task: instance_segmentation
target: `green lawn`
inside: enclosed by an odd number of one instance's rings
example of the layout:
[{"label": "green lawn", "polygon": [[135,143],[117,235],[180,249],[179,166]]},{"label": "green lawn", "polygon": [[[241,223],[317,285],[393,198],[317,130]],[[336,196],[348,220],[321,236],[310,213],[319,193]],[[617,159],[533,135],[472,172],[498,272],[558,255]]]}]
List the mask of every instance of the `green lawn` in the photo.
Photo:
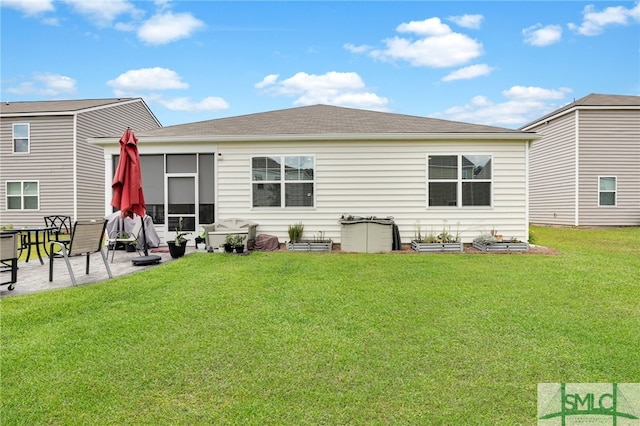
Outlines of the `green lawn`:
[{"label": "green lawn", "polygon": [[379,425],[429,424],[535,425],[538,382],[640,382],[640,228],[614,229],[535,229],[538,244],[556,248],[560,255],[434,254],[254,253],[248,256],[195,253],[135,275],[102,283],[2,300],[1,424],[118,424]]}]

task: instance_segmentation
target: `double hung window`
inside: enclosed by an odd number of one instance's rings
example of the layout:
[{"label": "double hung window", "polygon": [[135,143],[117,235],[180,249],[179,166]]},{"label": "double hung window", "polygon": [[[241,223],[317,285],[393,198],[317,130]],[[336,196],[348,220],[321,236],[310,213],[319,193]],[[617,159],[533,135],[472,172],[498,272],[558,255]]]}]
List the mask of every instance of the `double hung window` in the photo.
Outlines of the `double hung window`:
[{"label": "double hung window", "polygon": [[6,181],[6,204],[8,210],[39,210],[39,183],[34,181]]},{"label": "double hung window", "polygon": [[13,134],[12,138],[13,142],[13,153],[30,153],[30,128],[29,124],[21,123],[13,123]]},{"label": "double hung window", "polygon": [[616,206],[617,180],[616,176],[600,176],[599,179],[599,206]]},{"label": "double hung window", "polygon": [[433,207],[444,206],[455,207],[478,206],[491,206],[492,182],[492,157],[488,155],[460,155],[428,155],[428,206]]},{"label": "double hung window", "polygon": [[265,156],[252,158],[252,207],[279,207],[284,208],[311,207],[315,206],[315,161],[313,156],[299,156],[290,155],[286,156]]}]

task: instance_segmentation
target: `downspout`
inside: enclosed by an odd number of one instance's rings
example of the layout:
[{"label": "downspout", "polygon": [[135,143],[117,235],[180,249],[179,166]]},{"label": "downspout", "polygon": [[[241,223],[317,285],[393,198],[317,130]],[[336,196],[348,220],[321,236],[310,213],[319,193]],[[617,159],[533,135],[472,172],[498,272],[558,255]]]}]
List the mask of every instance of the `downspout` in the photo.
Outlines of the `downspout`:
[{"label": "downspout", "polygon": [[575,122],[574,130],[575,134],[574,140],[575,140],[575,176],[574,180],[575,184],[574,192],[575,190],[574,205],[574,226],[579,226],[579,204],[580,200],[579,185],[579,145],[580,147],[579,138],[579,111],[580,110],[576,109]]},{"label": "downspout", "polygon": [[72,171],[73,193],[73,220],[74,222],[78,220],[78,197],[77,193],[78,189],[77,162],[78,155],[77,150],[77,119],[78,117],[76,113],[74,113],[73,118],[73,146]]},{"label": "downspout", "polygon": [[530,195],[529,192],[530,177],[529,173],[530,169],[529,163],[530,159],[530,149],[533,141],[529,140],[525,146],[525,182],[526,186],[525,191],[525,225],[524,234],[526,238],[525,241],[529,241],[530,205],[529,198]]}]

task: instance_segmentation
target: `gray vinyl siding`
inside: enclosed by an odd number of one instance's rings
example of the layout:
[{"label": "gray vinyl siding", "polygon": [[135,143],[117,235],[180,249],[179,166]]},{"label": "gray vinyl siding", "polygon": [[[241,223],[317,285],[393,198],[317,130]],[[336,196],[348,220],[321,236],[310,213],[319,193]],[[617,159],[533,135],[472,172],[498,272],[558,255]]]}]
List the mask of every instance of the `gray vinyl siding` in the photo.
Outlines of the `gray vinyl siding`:
[{"label": "gray vinyl siding", "polygon": [[[579,160],[580,165],[579,190],[580,225],[593,225],[616,226],[640,225],[640,110],[625,110],[579,110],[580,143]],[[598,176],[615,176],[617,180],[617,206],[598,207]]]},{"label": "gray vinyl siding", "polygon": [[[63,116],[12,117],[2,118],[0,152],[0,211],[2,224],[11,223],[17,225],[43,225],[43,215],[54,214],[73,214],[73,158],[71,148],[71,143],[73,136],[73,115]],[[15,211],[6,209],[6,181],[29,180],[39,181],[40,211]],[[12,123],[30,123],[30,153],[17,155],[12,153]]]},{"label": "gray vinyl siding", "polygon": [[100,147],[87,143],[87,139],[91,137],[116,135],[120,136],[128,126],[134,130],[147,130],[159,127],[142,102],[136,102],[123,105],[119,105],[87,111],[78,115],[77,125],[78,133],[77,155],[78,167],[77,197],[78,209],[78,219],[92,219],[104,216],[104,194],[100,189],[104,187],[105,174],[104,159],[104,150]]},{"label": "gray vinyl siding", "polygon": [[[363,142],[343,141],[320,142],[314,141],[299,142],[226,144],[221,142],[218,147],[222,156],[217,163],[217,220],[234,217],[253,220],[259,224],[258,232],[278,236],[281,242],[287,240],[287,225],[302,221],[305,226],[305,237],[311,238],[320,231],[336,242],[340,242],[340,226],[338,221],[343,214],[362,216],[394,217],[400,231],[402,243],[409,243],[415,233],[418,220],[423,233],[431,231],[437,234],[445,227],[452,233],[460,232],[463,242],[469,242],[478,235],[495,227],[505,236],[523,239],[528,238],[526,205],[527,145],[524,141],[405,141],[382,142],[378,141]],[[427,207],[426,174],[427,154],[487,154],[493,156],[493,207]],[[252,208],[251,203],[251,166],[250,159],[252,155],[315,155],[315,208]]]},{"label": "gray vinyl siding", "polygon": [[576,154],[575,131],[575,114],[568,114],[529,130],[536,132],[543,137],[532,144],[530,155],[530,173],[529,188],[530,202],[529,206],[530,212],[529,220],[533,223],[548,224],[576,225],[576,218],[575,202],[576,198]]}]

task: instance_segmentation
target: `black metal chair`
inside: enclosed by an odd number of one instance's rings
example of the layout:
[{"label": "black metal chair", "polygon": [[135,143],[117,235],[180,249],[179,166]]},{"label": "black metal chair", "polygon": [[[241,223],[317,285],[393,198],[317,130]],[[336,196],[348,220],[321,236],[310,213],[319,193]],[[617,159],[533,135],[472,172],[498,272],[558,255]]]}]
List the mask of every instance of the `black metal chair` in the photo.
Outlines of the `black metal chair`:
[{"label": "black metal chair", "polygon": [[10,277],[8,281],[1,282],[0,285],[8,285],[8,290],[13,290],[17,281],[18,261],[18,240],[20,237],[20,232],[8,230],[0,232],[0,272],[10,272]]},{"label": "black metal chair", "polygon": [[45,225],[55,229],[48,231],[48,241],[54,241],[59,242],[64,244],[68,247],[71,237],[72,224],[70,216],[56,215],[49,216],[44,216]]},{"label": "black metal chair", "polygon": [[[53,281],[53,264],[55,258],[64,258],[73,285],[77,285],[69,259],[72,256],[86,256],[86,274],[89,274],[90,260],[91,254],[98,252],[100,253],[106,268],[109,278],[113,276],[112,275],[104,249],[104,237],[107,224],[107,220],[101,220],[97,221],[78,221],[74,224],[68,248],[66,244],[62,242],[52,241],[50,245],[49,260],[49,282]],[[60,252],[55,252],[54,248],[57,244],[60,248]]]}]

